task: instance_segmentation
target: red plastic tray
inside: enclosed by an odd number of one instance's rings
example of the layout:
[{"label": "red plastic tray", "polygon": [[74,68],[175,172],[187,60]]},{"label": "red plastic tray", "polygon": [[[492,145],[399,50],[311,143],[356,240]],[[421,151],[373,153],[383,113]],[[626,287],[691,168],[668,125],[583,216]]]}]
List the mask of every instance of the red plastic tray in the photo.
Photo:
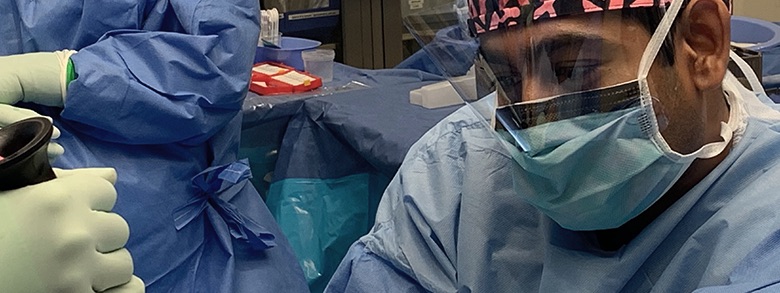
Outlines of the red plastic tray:
[{"label": "red plastic tray", "polygon": [[251,80],[249,89],[253,92],[262,95],[273,95],[295,93],[309,91],[323,86],[321,78],[295,69],[285,65],[273,62],[262,62],[254,65],[252,71]]}]

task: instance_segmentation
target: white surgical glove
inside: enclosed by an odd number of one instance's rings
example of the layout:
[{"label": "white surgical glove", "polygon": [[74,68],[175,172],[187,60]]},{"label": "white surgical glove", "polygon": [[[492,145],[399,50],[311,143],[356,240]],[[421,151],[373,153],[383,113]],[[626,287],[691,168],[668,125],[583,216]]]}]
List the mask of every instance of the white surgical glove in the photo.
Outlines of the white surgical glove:
[{"label": "white surgical glove", "polygon": [[[52,121],[50,117],[43,116],[31,110],[12,106],[3,104],[0,104],[0,128],[1,128],[21,120],[34,117],[44,117]],[[48,153],[49,161],[52,161],[64,153],[64,148],[60,145],[54,142],[50,142],[47,149]],[[54,126],[51,140],[52,139],[57,139],[60,135],[60,131]]]},{"label": "white surgical glove", "polygon": [[11,105],[21,102],[27,102],[56,107],[63,107],[66,93],[68,79],[67,70],[70,57],[76,51],[66,50],[65,51],[47,52],[20,54],[0,57],[0,103]]},{"label": "white surgical glove", "polygon": [[129,228],[122,216],[109,212],[116,202],[116,192],[113,185],[117,176],[113,169],[99,169],[54,170],[58,178],[42,183],[14,190],[0,192],[0,265],[0,292],[143,292],[144,287],[139,279],[133,277],[133,264],[129,252],[123,248],[129,237]]}]

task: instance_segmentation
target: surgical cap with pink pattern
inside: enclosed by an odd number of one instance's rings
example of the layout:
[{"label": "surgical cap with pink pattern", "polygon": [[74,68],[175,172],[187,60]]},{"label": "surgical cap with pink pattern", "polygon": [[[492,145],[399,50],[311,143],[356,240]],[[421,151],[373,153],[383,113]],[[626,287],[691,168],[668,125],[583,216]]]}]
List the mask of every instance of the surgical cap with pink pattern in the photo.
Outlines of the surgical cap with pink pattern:
[{"label": "surgical cap with pink pattern", "polygon": [[525,21],[553,18],[562,16],[631,8],[667,7],[673,0],[468,0],[470,17],[469,25],[473,33],[479,34],[501,28],[509,27]]}]

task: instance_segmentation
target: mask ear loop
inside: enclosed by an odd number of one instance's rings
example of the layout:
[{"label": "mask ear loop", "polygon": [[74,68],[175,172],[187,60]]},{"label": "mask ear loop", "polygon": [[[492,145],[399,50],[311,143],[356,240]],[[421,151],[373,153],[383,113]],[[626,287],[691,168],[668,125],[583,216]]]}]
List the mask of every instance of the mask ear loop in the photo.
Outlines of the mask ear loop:
[{"label": "mask ear loop", "polygon": [[682,0],[673,0],[671,5],[664,14],[662,19],[643,54],[640,64],[638,74],[639,81],[647,79],[649,72],[663,44],[667,37],[676,18],[680,11],[684,1]]},{"label": "mask ear loop", "polygon": [[672,150],[666,141],[661,135],[659,127],[659,122],[652,104],[653,103],[647,78],[650,70],[659,52],[669,33],[674,22],[682,7],[684,0],[673,0],[670,7],[665,13],[658,27],[649,42],[641,59],[638,74],[638,82],[642,96],[640,101],[645,113],[645,119],[640,119],[640,123],[644,132],[651,136],[651,139],[664,154],[674,154],[671,159],[676,160],[683,156]]},{"label": "mask ear loop", "polygon": [[731,49],[729,53],[731,59],[736,63],[740,70],[747,79],[754,93],[765,94],[765,92],[762,84],[755,73],[745,61],[740,57]]}]

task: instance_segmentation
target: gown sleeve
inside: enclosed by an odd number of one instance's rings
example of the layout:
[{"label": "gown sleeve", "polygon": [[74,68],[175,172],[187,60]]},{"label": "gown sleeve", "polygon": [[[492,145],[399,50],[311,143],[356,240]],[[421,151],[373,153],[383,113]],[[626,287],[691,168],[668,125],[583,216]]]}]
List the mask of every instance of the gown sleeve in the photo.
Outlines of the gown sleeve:
[{"label": "gown sleeve", "polygon": [[194,145],[204,142],[229,122],[239,111],[246,92],[259,31],[257,18],[258,2],[254,0],[169,0],[166,6],[165,21],[171,29],[152,31],[127,29],[110,31],[94,44],[83,48],[72,57],[77,77],[69,86],[62,118],[78,125],[80,130],[93,137],[112,142],[131,144],[155,144],[178,143]]},{"label": "gown sleeve", "polygon": [[424,288],[403,273],[395,269],[385,261],[368,251],[363,244],[356,242],[350,249],[330,281],[325,291],[326,293],[369,292],[379,292],[388,293],[395,292],[402,293],[427,292]]}]

